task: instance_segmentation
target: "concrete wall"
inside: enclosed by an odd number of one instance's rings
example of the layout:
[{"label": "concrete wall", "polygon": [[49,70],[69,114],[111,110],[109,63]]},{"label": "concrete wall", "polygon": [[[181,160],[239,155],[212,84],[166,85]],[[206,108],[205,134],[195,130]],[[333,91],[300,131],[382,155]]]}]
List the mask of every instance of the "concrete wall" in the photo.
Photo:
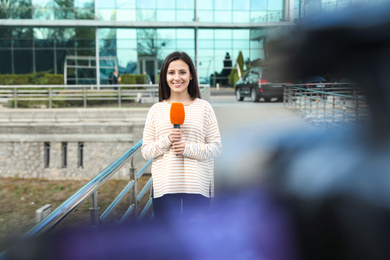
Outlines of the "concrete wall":
[{"label": "concrete wall", "polygon": [[[103,170],[111,163],[141,139],[145,120],[149,108],[133,108],[131,109],[54,109],[50,110],[22,109],[14,110],[4,109],[0,111],[0,177],[12,177],[58,179],[90,179]],[[49,166],[45,168],[45,143],[50,143],[50,151],[49,155],[50,161]],[[62,164],[63,156],[62,143],[67,143],[67,165],[64,169]],[[79,143],[83,143],[83,167],[79,167]],[[115,174],[116,178],[128,178],[128,170],[125,166],[119,174]],[[139,154],[136,158],[136,165],[140,168],[145,161]]]}]

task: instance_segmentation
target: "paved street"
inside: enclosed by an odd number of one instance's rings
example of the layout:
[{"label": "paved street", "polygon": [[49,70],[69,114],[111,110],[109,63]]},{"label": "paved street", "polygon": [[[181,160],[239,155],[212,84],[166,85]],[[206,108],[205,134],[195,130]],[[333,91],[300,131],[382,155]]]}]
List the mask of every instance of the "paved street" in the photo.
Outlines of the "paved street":
[{"label": "paved street", "polygon": [[231,95],[232,96],[212,96],[210,101],[215,111],[222,135],[231,133],[232,132],[239,128],[255,126],[261,126],[261,130],[268,128],[280,126],[286,129],[289,127],[312,127],[307,123],[301,117],[285,107],[282,102],[260,102],[254,103],[249,101],[249,99],[242,102],[236,101],[235,97]]},{"label": "paved street", "polygon": [[297,114],[285,107],[282,102],[260,102],[254,103],[249,101],[237,102],[234,95],[226,96],[221,96],[213,95],[210,100],[216,114],[220,128],[222,138],[223,150],[222,154],[216,158],[215,163],[216,191],[218,191],[251,185],[256,182],[262,172],[263,163],[271,156],[273,147],[266,146],[268,140],[277,140],[280,136],[292,134],[297,131],[313,129],[313,126],[306,122]]}]

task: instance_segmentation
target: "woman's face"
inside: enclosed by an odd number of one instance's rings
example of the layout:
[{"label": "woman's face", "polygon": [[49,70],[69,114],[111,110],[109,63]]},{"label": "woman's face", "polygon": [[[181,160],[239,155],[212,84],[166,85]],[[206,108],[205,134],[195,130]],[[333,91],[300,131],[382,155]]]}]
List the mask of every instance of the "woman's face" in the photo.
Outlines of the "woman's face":
[{"label": "woman's face", "polygon": [[184,93],[188,93],[188,86],[190,82],[191,79],[192,81],[192,76],[190,72],[189,67],[186,62],[185,62],[181,60],[175,60],[170,63],[168,67],[166,78],[168,85],[171,89],[171,93],[178,93],[176,94]]}]

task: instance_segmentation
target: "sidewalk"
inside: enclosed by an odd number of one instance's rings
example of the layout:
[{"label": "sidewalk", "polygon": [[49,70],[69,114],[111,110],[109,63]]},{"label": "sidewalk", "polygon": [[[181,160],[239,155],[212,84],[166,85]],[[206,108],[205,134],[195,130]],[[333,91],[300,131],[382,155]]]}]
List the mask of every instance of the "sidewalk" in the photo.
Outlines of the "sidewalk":
[{"label": "sidewalk", "polygon": [[234,88],[232,87],[219,87],[219,89],[218,89],[215,87],[211,87],[211,96],[228,96],[235,95]]}]

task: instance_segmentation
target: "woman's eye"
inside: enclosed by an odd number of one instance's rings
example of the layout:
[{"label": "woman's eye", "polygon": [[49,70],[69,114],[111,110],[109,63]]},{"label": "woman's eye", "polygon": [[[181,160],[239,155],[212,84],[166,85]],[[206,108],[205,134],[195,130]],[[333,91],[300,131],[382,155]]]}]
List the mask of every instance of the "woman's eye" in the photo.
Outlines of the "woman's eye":
[{"label": "woman's eye", "polygon": [[168,72],[169,75],[173,75],[175,73],[171,72]]},{"label": "woman's eye", "polygon": [[181,74],[186,74],[186,71],[182,71]]}]

